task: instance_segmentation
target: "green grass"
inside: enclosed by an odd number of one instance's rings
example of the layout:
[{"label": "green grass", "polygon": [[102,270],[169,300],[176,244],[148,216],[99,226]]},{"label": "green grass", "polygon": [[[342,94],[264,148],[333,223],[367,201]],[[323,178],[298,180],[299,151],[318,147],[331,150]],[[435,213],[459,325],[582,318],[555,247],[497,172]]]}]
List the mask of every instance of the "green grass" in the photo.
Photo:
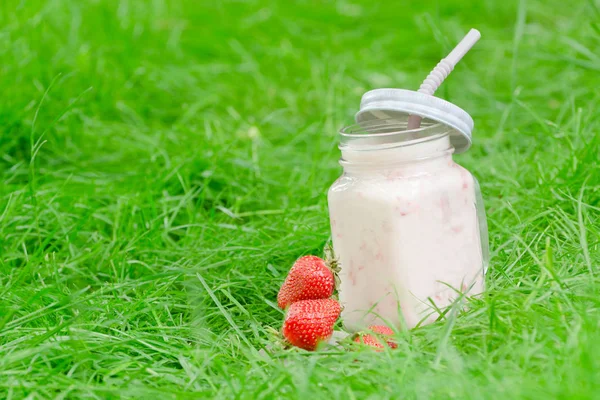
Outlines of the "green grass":
[{"label": "green grass", "polygon": [[[357,398],[597,398],[600,388],[600,282],[599,278],[600,200],[600,6],[597,0],[386,2],[360,1],[317,2],[154,0],[81,0],[7,1],[0,8],[0,398],[23,398]],[[294,258],[307,253],[320,254],[329,236],[325,191],[339,174],[336,130],[351,121],[363,91],[379,87],[417,88],[424,76],[472,25],[482,30],[483,39],[453,73],[438,94],[469,111],[476,122],[474,147],[456,159],[480,179],[488,213],[492,256],[485,296],[471,301],[470,312],[400,335],[398,351],[384,353],[329,351],[315,353],[288,351],[258,352],[272,341],[267,327],[279,328],[283,315],[274,305],[277,290]]]}]

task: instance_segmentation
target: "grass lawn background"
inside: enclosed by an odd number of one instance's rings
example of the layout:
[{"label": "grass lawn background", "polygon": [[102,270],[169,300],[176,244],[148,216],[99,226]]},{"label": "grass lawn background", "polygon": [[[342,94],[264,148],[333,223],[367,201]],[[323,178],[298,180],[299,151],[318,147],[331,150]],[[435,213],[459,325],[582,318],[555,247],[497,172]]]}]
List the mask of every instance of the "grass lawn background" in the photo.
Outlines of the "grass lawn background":
[{"label": "grass lawn background", "polygon": [[[0,398],[32,398],[335,398],[594,398],[600,393],[600,289],[598,262],[600,187],[600,12],[597,0],[415,1],[393,2],[357,1],[318,2],[154,0],[77,0],[7,1],[0,6]],[[339,174],[336,130],[351,122],[363,91],[380,87],[417,88],[428,72],[472,26],[481,30],[482,39],[437,93],[468,111],[475,118],[474,148],[455,158],[480,179],[488,214],[492,255],[485,296],[471,301],[470,312],[399,336],[399,350],[392,352],[275,352],[266,357],[257,352],[272,340],[266,327],[280,328],[282,315],[275,305],[276,292],[294,258],[308,253],[320,254],[329,234],[325,191]]]}]

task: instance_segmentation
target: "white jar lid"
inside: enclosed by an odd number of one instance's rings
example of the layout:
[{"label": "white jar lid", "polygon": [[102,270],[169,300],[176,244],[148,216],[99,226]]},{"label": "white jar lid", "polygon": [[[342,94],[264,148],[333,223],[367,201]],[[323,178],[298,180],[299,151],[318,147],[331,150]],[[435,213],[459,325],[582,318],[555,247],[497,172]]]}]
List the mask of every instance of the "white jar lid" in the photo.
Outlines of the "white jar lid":
[{"label": "white jar lid", "polygon": [[457,154],[466,151],[471,145],[474,122],[468,113],[452,103],[436,97],[415,91],[400,89],[377,89],[366,92],[362,97],[359,112],[355,115],[356,122],[360,124],[364,122],[376,120],[407,120],[409,115],[418,115],[428,120],[442,123],[450,128],[450,140]]}]

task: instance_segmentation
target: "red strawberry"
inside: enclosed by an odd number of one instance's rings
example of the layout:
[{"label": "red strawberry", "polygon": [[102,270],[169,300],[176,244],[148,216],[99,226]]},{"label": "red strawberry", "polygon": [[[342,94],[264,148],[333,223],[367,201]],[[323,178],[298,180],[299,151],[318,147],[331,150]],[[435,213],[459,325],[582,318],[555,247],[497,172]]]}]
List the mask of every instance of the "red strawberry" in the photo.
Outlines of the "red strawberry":
[{"label": "red strawberry", "polygon": [[354,340],[354,342],[364,344],[373,347],[377,349],[376,351],[382,351],[384,347],[383,342],[384,340],[387,344],[387,345],[393,349],[397,348],[397,344],[389,337],[394,335],[394,331],[387,326],[383,325],[374,325],[369,327],[369,330],[374,334],[359,334]]},{"label": "red strawberry", "polygon": [[292,345],[308,350],[315,350],[319,343],[330,338],[333,332],[333,327],[341,311],[341,307],[337,301],[333,299],[316,299],[312,300],[302,300],[294,303],[290,306],[285,319],[282,330],[285,337]]},{"label": "red strawberry", "polygon": [[398,346],[393,340],[394,331],[389,327],[384,325],[374,325],[369,327],[369,331],[370,330],[376,334],[377,334],[385,339],[388,345],[389,346],[393,349],[397,348]]},{"label": "red strawberry", "polygon": [[372,347],[376,348],[376,351],[383,351],[384,347],[384,346],[375,336],[368,334],[359,335],[354,339],[354,342],[363,344]]},{"label": "red strawberry", "polygon": [[334,277],[332,272],[321,258],[314,256],[305,256],[298,259],[291,268],[278,294],[278,306],[283,309],[300,300],[319,299],[324,299],[328,298],[332,295],[334,287]]}]

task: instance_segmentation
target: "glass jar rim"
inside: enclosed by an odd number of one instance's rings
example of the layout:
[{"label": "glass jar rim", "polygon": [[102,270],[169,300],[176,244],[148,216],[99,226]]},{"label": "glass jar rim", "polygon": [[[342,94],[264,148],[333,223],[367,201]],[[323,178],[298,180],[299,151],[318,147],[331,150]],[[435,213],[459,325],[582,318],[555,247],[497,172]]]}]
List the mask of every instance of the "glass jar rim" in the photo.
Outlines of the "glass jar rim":
[{"label": "glass jar rim", "polygon": [[[427,119],[423,119],[420,127],[411,129],[407,129],[408,119],[401,120],[397,119],[379,119],[352,124],[344,127],[339,130],[340,135],[344,137],[354,137],[359,138],[368,135],[386,136],[401,133],[415,133],[438,128],[446,125],[439,122]],[[390,132],[389,129],[395,129]]]},{"label": "glass jar rim", "polygon": [[341,137],[339,148],[344,149],[350,148],[353,150],[375,150],[396,147],[401,147],[415,145],[434,140],[449,134],[451,129],[445,125],[436,121],[425,119],[424,118],[419,128],[409,129],[407,127],[408,120],[391,119],[387,120],[382,119],[378,120],[366,121],[356,124],[350,125],[340,129],[339,133]]}]

